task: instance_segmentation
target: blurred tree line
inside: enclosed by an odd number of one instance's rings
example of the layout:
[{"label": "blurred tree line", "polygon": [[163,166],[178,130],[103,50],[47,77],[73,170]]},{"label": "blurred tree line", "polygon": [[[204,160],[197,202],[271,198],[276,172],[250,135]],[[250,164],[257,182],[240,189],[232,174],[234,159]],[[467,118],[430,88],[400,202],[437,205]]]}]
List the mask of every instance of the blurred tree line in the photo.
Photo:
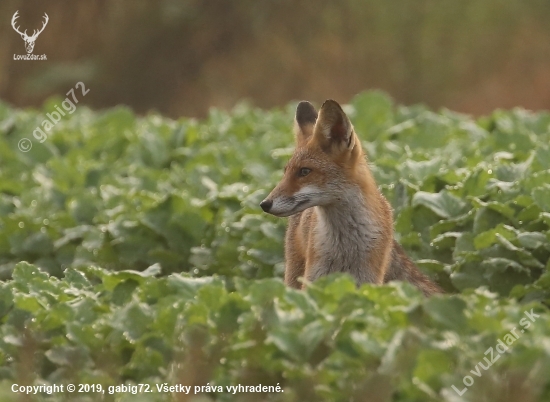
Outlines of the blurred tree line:
[{"label": "blurred tree line", "polygon": [[[126,103],[139,112],[155,109],[170,116],[202,116],[210,106],[227,108],[244,98],[259,106],[266,107],[283,104],[292,99],[308,99],[318,102],[330,97],[345,102],[358,92],[370,88],[384,89],[402,103],[424,102],[434,107],[443,106],[470,113],[486,113],[497,107],[523,106],[531,109],[550,108],[550,2],[543,0],[343,0],[339,2],[324,0],[103,0],[75,1],[3,0],[0,4],[0,98],[20,106],[38,105],[48,96],[65,93],[78,81],[83,81],[90,90],[84,102],[96,108]],[[15,61],[12,54],[25,54],[24,43],[9,23],[16,9],[20,15],[18,23],[30,31],[41,26],[44,11],[50,16],[49,24],[36,41],[34,54],[47,54],[48,61]]]}]

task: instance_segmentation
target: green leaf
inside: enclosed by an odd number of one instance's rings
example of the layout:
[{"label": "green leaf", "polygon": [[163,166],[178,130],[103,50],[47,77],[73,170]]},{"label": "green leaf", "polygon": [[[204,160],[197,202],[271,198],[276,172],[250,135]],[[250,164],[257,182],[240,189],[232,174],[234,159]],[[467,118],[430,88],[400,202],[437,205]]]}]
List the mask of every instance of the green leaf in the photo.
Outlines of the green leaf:
[{"label": "green leaf", "polygon": [[474,238],[474,244],[477,250],[489,247],[499,242],[499,238],[503,238],[509,240],[513,240],[517,238],[517,231],[512,227],[507,225],[499,224],[497,227],[491,230],[481,233]]},{"label": "green leaf", "polygon": [[413,206],[417,206],[421,205],[429,209],[442,218],[448,218],[455,217],[464,212],[467,204],[459,198],[446,191],[443,191],[439,193],[430,193],[419,191],[413,196],[412,203]]},{"label": "green leaf", "polygon": [[122,333],[130,342],[134,342],[140,339],[145,333],[154,314],[152,309],[147,305],[134,300],[114,313],[111,325]]},{"label": "green leaf", "polygon": [[545,245],[549,245],[549,241],[545,235],[539,232],[524,232],[518,234],[517,239],[521,246],[530,249],[536,249]]},{"label": "green leaf", "polygon": [[425,301],[424,305],[424,309],[429,316],[436,322],[446,328],[456,331],[463,331],[466,327],[467,320],[464,312],[467,306],[465,302],[456,296],[451,296],[447,298],[437,297],[432,297]]},{"label": "green leaf", "polygon": [[542,187],[534,188],[531,194],[533,199],[538,206],[545,212],[550,212],[550,184],[546,184]]}]

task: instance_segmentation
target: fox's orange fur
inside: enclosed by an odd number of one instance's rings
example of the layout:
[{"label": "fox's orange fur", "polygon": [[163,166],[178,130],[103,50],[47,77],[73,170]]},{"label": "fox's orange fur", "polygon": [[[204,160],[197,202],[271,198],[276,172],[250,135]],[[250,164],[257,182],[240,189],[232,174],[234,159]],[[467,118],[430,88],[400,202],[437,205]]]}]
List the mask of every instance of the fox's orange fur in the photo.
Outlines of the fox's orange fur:
[{"label": "fox's orange fur", "polygon": [[351,274],[358,284],[367,282],[380,284],[393,280],[408,280],[428,295],[442,291],[439,287],[422,274],[393,237],[393,224],[391,207],[379,190],[370,170],[359,140],[350,121],[338,103],[327,99],[318,113],[309,102],[301,102],[297,107],[295,128],[296,149],[287,166],[282,180],[261,204],[264,211],[279,216],[290,216],[285,242],[285,284],[299,289],[303,286],[299,279],[303,277],[308,281],[313,281],[321,276],[336,272],[345,272]]}]

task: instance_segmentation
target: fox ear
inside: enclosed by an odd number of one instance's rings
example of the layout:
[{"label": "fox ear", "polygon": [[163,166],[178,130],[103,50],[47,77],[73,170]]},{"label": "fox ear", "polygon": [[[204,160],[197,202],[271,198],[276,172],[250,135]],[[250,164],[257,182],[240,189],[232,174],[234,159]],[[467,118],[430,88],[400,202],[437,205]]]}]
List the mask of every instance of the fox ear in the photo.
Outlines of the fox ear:
[{"label": "fox ear", "polygon": [[313,105],[309,102],[305,101],[301,101],[298,105],[296,110],[295,121],[295,135],[297,144],[300,145],[306,142],[313,133],[313,128],[317,120],[318,114]]},{"label": "fox ear", "polygon": [[324,102],[320,110],[318,120],[315,127],[315,134],[321,137],[320,139],[322,144],[325,144],[327,148],[331,148],[334,144],[339,150],[352,149],[355,144],[354,143],[353,127],[349,119],[339,104],[335,101],[329,99]]}]

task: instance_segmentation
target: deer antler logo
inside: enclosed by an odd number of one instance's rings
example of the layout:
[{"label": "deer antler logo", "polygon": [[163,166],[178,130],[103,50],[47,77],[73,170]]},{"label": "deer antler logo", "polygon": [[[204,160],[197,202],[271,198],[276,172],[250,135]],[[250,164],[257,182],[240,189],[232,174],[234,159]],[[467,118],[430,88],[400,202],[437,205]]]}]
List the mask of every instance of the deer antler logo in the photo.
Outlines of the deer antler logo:
[{"label": "deer antler logo", "polygon": [[16,25],[16,21],[19,16],[17,10],[12,18],[11,24],[14,30],[21,35],[22,39],[25,41],[25,45],[27,53],[32,53],[34,48],[35,42],[40,33],[44,30],[49,20],[48,16],[45,12],[44,17],[45,21],[43,23],[43,27],[39,30],[34,30],[32,36],[27,36],[26,30],[22,33]]}]

